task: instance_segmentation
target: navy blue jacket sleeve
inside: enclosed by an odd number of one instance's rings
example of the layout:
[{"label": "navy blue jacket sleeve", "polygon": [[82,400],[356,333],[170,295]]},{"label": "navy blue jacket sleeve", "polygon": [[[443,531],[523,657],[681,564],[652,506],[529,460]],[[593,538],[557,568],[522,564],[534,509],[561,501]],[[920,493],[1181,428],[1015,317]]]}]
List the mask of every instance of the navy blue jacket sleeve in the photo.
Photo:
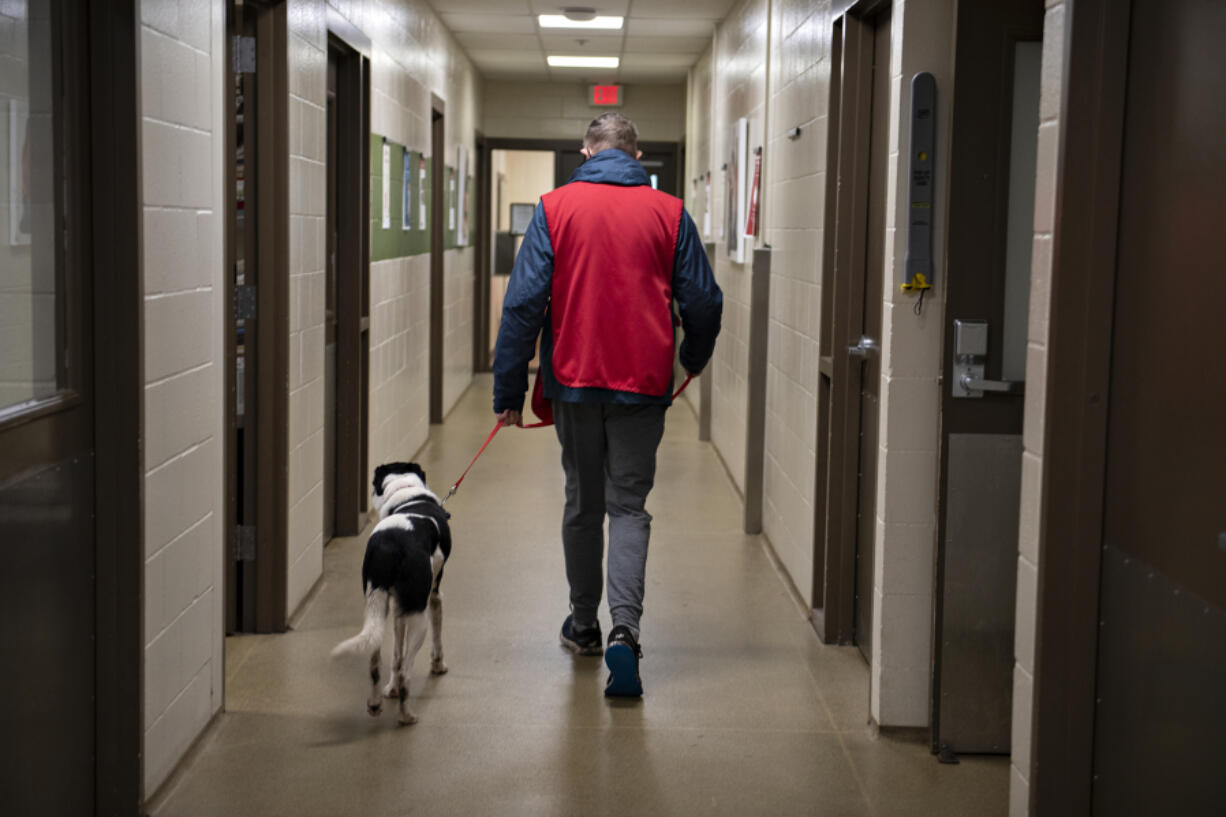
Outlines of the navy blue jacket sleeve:
[{"label": "navy blue jacket sleeve", "polygon": [[722,305],[722,292],[716,283],[697,229],[689,214],[683,210],[677,240],[672,287],[679,310],[684,334],[679,353],[680,364],[690,373],[700,373],[710,360],[721,327]]},{"label": "navy blue jacket sleeve", "polygon": [[505,410],[522,411],[528,384],[528,366],[535,352],[537,338],[544,324],[551,291],[554,257],[543,207],[539,202],[516,257],[505,296],[493,363],[494,383],[494,412],[499,413]]}]

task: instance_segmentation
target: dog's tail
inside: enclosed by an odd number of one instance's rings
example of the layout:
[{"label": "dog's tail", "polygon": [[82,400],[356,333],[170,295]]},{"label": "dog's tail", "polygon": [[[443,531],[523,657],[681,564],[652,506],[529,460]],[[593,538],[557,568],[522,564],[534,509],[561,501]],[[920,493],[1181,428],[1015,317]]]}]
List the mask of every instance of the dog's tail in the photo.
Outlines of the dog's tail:
[{"label": "dog's tail", "polygon": [[383,644],[384,628],[388,610],[389,596],[387,590],[371,587],[366,596],[365,616],[361,633],[338,644],[330,654],[335,658],[347,654],[355,654],[370,655]]}]

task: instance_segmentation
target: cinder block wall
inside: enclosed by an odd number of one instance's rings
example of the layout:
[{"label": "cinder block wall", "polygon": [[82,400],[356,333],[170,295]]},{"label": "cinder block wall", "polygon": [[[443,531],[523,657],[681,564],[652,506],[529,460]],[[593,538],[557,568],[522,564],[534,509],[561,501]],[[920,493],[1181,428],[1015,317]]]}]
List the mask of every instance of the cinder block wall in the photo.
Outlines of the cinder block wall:
[{"label": "cinder block wall", "polygon": [[1037,591],[1043,462],[1045,393],[1052,270],[1052,245],[1055,222],[1055,198],[1059,159],[1059,129],[1069,20],[1067,6],[1062,0],[1049,0],[1044,24],[1035,197],[1034,240],[1032,258],[1024,420],[1017,591],[1016,602],[1010,798],[1010,817],[1025,817],[1029,812],[1029,784],[1035,665],[1035,636],[1038,598]]},{"label": "cinder block wall", "polygon": [[947,178],[949,163],[949,125],[952,108],[954,12],[953,0],[910,0],[894,3],[891,19],[889,151],[884,254],[882,362],[874,566],[874,623],[869,713],[881,724],[896,726],[926,726],[929,720],[933,598],[932,573],[937,525],[937,492],[940,443],[938,419],[941,359],[947,184],[937,181],[933,211],[933,254],[936,279],[920,315],[914,314],[915,296],[899,290],[905,253],[907,210],[907,151],[910,116],[910,78],[921,70],[933,73],[938,87],[936,171],[939,181]]},{"label": "cinder block wall", "polygon": [[[712,52],[709,48],[687,74],[685,166],[683,174],[683,195],[686,209],[694,220],[704,243],[715,241],[716,214],[707,191],[707,174],[711,167],[711,121],[712,79],[711,72]],[[697,415],[702,411],[701,401],[702,389],[696,384],[685,392],[680,399],[688,402]],[[712,173],[711,184],[713,190],[716,177]],[[711,377],[709,366],[704,377]],[[703,216],[710,207],[709,219]]]},{"label": "cinder block wall", "polygon": [[[712,439],[738,489],[744,491],[748,419],[749,321],[753,242],[747,242],[744,263],[732,263],[726,248],[728,227],[724,225],[725,175],[721,168],[730,161],[732,132],[738,117],[749,118],[749,178],[752,174],[753,149],[764,142],[767,102],[768,0],[745,0],[733,8],[716,30],[712,56],[711,164],[712,168],[713,229],[717,243],[715,273],[724,294],[723,327],[708,374],[712,379]],[[763,216],[769,218],[764,205]]]},{"label": "cinder block wall", "polygon": [[287,615],[293,613],[322,573],[325,362],[326,83],[327,41],[325,9],[321,0],[287,0],[290,132],[289,181],[290,212],[289,285],[290,293],[288,375],[289,450],[288,461]]},{"label": "cinder block wall", "polygon": [[[761,239],[771,250],[763,510],[763,530],[803,598],[811,604],[816,528],[813,511],[816,466],[817,374],[826,191],[838,179],[826,165],[833,16],[828,2],[798,5],[777,0],[743,0],[717,28],[711,66],[710,156],[717,277],[725,292],[725,323],[713,367],[712,438],[738,486],[745,471],[749,294],[748,266],[730,263],[721,231],[725,192],[721,169],[730,156],[729,136],[737,116],[750,118],[750,150],[764,144]],[[923,315],[914,316],[911,301],[896,289],[903,252],[895,249],[895,226],[906,197],[899,194],[907,137],[908,97],[905,79],[921,69],[937,73],[943,117],[951,110],[953,2],[919,3],[894,2],[891,21],[890,111],[883,310],[881,406],[879,433],[877,519],[875,535],[874,622],[871,696],[873,716],[882,724],[908,726],[927,724],[931,646],[932,562],[936,528],[937,428],[942,275]],[[947,119],[938,129],[938,142],[948,148]],[[939,270],[944,249],[939,237],[934,248]],[[800,126],[800,138],[788,139],[787,132]]]},{"label": "cinder block wall", "polygon": [[[434,149],[431,139],[432,94],[445,101],[445,164],[456,167],[459,144],[467,147],[470,173],[475,178],[474,130],[480,108],[479,82],[472,66],[427,3],[407,0],[386,4],[294,0],[290,8],[291,45],[290,50],[291,103],[299,112],[303,132],[291,161],[291,278],[298,281],[299,314],[291,314],[291,413],[302,425],[291,425],[290,569],[288,606],[291,613],[320,576],[322,565],[322,481],[324,314],[324,152],[326,148],[326,20],[329,6],[371,39],[371,130],[397,143],[432,156]],[[427,438],[429,421],[430,254],[425,253],[371,263],[370,433],[369,460],[411,459]],[[444,350],[443,404],[445,413],[458,399],[472,378],[473,249],[448,249],[444,256],[443,328]]]},{"label": "cinder block wall", "polygon": [[[803,597],[811,605],[814,552],[814,504],[817,420],[818,348],[821,312],[821,261],[827,172],[828,95],[830,76],[830,14],[828,1],[804,5],[773,4],[770,31],[770,113],[768,133],[769,173],[765,181],[766,241],[772,246],[770,319],[768,353],[763,529]],[[799,138],[789,138],[788,131],[800,127]]]},{"label": "cinder block wall", "polygon": [[145,328],[145,622],[144,781],[146,797],[156,790],[221,705],[223,622],[223,335],[223,251],[222,236],[224,9],[221,2],[145,0],[141,4],[141,89]]}]

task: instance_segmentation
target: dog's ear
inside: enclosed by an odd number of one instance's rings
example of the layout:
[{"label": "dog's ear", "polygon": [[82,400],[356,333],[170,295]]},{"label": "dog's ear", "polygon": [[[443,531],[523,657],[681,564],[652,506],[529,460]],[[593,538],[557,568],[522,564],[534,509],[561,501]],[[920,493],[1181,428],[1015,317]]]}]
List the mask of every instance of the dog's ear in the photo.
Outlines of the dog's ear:
[{"label": "dog's ear", "polygon": [[406,470],[410,473],[414,473],[419,476],[419,477],[424,485],[426,482],[426,476],[424,470],[416,463],[409,463]]},{"label": "dog's ear", "polygon": [[384,481],[388,475],[394,472],[394,465],[390,464],[384,464],[376,467],[372,481],[373,491],[376,496],[381,495]]}]

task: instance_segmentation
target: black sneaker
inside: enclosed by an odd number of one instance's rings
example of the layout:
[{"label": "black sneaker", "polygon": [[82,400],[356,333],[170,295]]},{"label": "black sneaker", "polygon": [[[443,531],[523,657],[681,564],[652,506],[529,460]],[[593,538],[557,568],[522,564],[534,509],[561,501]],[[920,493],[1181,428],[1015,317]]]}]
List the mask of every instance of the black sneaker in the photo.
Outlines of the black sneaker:
[{"label": "black sneaker", "polygon": [[629,628],[623,625],[617,625],[611,630],[605,652],[605,662],[610,672],[604,694],[608,697],[641,697],[643,691],[638,669],[639,660],[642,656],[641,648]]},{"label": "black sneaker", "polygon": [[568,615],[561,628],[560,639],[562,646],[578,655],[589,656],[597,656],[603,653],[601,630],[598,622],[593,626],[586,628],[578,629],[574,626],[573,615]]}]

